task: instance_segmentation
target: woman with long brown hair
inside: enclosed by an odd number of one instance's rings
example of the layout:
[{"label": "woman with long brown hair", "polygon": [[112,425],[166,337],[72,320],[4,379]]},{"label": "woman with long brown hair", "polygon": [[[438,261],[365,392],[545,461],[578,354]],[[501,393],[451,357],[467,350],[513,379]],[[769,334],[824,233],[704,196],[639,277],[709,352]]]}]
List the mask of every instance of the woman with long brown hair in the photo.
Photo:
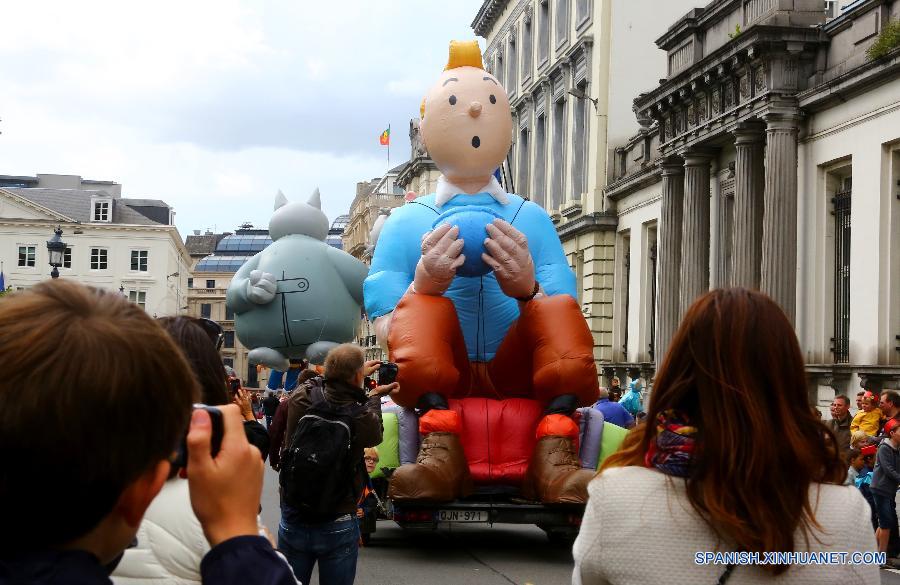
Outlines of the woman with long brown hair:
[{"label": "woman with long brown hair", "polygon": [[576,563],[573,583],[593,584],[656,583],[725,583],[730,585],[772,581],[794,584],[836,582],[879,583],[878,567],[871,565],[772,565],[707,564],[698,552],[758,553],[761,561],[768,552],[877,551],[868,518],[868,505],[855,488],[840,485],[846,474],[834,435],[817,419],[808,405],[803,359],[792,326],[777,304],[761,293],[736,288],[714,290],[699,298],[689,309],[658,372],[649,403],[647,422],[630,433],[620,451],[607,459],[589,489],[590,498],[574,551]]}]

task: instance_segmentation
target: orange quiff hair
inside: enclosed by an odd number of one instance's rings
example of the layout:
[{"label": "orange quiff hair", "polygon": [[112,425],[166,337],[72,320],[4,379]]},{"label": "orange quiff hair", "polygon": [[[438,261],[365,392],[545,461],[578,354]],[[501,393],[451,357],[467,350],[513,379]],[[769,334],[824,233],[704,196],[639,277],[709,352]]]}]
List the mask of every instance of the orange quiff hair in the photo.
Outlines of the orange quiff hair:
[{"label": "orange quiff hair", "polygon": [[[480,47],[477,40],[465,41],[460,41],[452,40],[450,44],[448,62],[445,67],[444,71],[466,66],[472,67],[480,69],[484,69]],[[424,119],[425,111],[425,98],[423,98],[420,107],[420,117]]]}]

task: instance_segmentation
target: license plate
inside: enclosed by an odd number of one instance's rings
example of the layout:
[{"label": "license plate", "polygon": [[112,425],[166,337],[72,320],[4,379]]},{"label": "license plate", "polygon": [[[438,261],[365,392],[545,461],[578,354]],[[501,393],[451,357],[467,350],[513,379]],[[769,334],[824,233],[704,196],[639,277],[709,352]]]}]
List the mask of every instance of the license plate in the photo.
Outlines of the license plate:
[{"label": "license plate", "polygon": [[438,522],[488,522],[488,511],[482,511],[448,510],[438,510]]}]

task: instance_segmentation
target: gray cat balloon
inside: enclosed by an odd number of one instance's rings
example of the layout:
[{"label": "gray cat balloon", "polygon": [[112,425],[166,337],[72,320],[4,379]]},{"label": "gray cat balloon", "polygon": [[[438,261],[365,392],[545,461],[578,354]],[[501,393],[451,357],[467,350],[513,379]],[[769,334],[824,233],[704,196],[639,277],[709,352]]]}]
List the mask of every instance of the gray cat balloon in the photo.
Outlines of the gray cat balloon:
[{"label": "gray cat balloon", "polygon": [[235,275],[227,292],[227,306],[235,312],[235,329],[240,342],[250,349],[249,360],[284,372],[289,368],[289,358],[307,358],[313,363],[322,363],[327,352],[338,344],[351,341],[356,337],[363,303],[363,285],[368,269],[366,265],[348,254],[324,243],[330,224],[321,209],[320,195],[317,188],[307,203],[289,202],[279,190],[275,200],[275,211],[269,222],[269,232],[273,243],[245,263]]}]

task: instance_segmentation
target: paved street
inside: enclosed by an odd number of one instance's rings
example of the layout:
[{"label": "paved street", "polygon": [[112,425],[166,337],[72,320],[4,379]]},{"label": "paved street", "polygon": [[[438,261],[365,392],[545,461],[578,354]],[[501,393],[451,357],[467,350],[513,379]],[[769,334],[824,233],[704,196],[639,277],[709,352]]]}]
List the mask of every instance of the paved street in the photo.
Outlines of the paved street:
[{"label": "paved street", "polygon": [[[543,532],[532,526],[464,526],[435,533],[406,533],[391,521],[380,521],[371,546],[361,550],[356,583],[360,585],[456,585],[460,583],[475,585],[568,585],[571,581],[572,562],[570,549],[549,546]],[[274,535],[277,531],[278,519],[277,474],[267,466],[263,498],[263,521]],[[900,571],[882,570],[883,585],[900,585]],[[313,574],[313,585],[318,585],[317,575]]]},{"label": "paved street", "polygon": [[[426,583],[436,585],[465,583],[491,585],[527,584],[538,585],[568,585],[571,581],[572,562],[570,549],[550,546],[545,534],[536,527],[504,525],[454,528],[436,533],[406,533],[393,522],[381,520],[370,547],[362,549],[356,583],[360,585],[417,585]],[[274,535],[278,522],[277,474],[267,467],[263,500],[263,521]],[[315,574],[312,584],[319,584]]]}]

